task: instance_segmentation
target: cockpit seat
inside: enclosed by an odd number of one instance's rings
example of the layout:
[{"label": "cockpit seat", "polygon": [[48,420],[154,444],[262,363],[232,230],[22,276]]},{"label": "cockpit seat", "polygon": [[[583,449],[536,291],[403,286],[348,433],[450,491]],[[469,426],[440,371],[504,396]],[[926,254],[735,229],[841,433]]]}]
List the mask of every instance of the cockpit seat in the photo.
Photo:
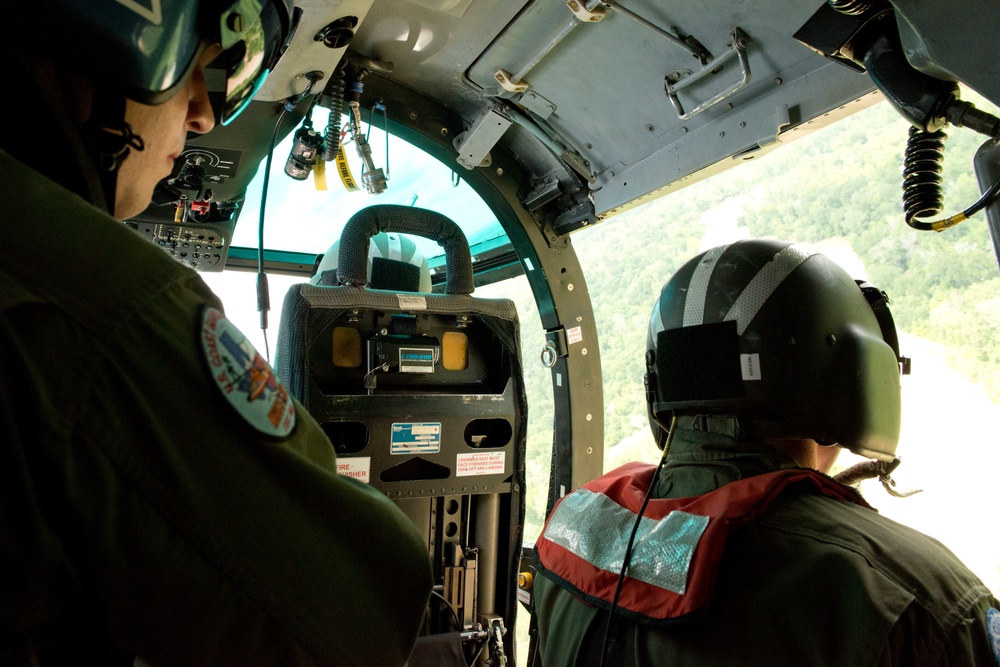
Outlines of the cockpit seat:
[{"label": "cockpit seat", "polygon": [[[277,375],[322,426],[336,449],[339,473],[371,485],[397,503],[425,536],[440,588],[431,601],[427,635],[462,632],[469,654],[493,638],[496,622],[512,630],[516,605],[516,583],[524,510],[526,406],[516,305],[508,299],[476,299],[469,245],[459,226],[442,214],[412,207],[385,205],[366,208],[353,216],[345,227],[336,250],[336,266],[321,262],[312,281],[291,287],[284,300],[275,363]],[[437,240],[447,257],[445,293],[432,292],[424,273],[403,267],[401,250],[406,243],[392,239],[397,234],[414,234]],[[417,270],[417,261],[404,263]]]}]

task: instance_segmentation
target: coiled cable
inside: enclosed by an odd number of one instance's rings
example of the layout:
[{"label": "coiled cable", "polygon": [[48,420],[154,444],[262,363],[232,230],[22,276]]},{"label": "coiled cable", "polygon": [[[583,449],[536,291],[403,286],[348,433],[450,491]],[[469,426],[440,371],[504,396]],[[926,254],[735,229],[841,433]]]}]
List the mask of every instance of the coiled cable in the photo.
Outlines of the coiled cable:
[{"label": "coiled cable", "polygon": [[917,221],[917,217],[932,217],[943,211],[942,170],[945,142],[947,135],[944,131],[926,132],[911,126],[909,132],[903,160],[903,207],[906,224],[916,229],[927,231],[934,229],[930,223]]},{"label": "coiled cable", "polygon": [[994,202],[1000,195],[1000,179],[987,189],[973,205],[950,217],[929,222],[916,220],[920,217],[933,217],[943,210],[942,171],[944,144],[947,135],[942,131],[928,133],[911,126],[904,156],[903,187],[903,197],[904,219],[909,226],[917,230],[941,232],[966,220]]},{"label": "coiled cable", "polygon": [[345,69],[339,68],[332,75],[323,93],[322,106],[329,106],[330,112],[329,120],[324,133],[324,139],[321,158],[328,163],[336,158],[340,148],[341,130],[341,118],[343,106],[345,86]]}]

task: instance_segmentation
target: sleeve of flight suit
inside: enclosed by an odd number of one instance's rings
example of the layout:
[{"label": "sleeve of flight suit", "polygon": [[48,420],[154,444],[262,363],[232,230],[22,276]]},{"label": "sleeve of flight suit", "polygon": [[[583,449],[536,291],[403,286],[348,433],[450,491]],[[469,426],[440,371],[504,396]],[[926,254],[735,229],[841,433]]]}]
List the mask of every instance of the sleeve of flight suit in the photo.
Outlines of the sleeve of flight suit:
[{"label": "sleeve of flight suit", "polygon": [[[974,589],[960,607],[953,610],[943,618],[937,617],[915,601],[906,609],[892,629],[887,639],[885,650],[880,658],[879,665],[883,667],[911,665],[951,667],[967,666],[994,667],[1000,664],[1000,603],[994,598]],[[991,621],[994,625],[992,635],[990,629]]]}]

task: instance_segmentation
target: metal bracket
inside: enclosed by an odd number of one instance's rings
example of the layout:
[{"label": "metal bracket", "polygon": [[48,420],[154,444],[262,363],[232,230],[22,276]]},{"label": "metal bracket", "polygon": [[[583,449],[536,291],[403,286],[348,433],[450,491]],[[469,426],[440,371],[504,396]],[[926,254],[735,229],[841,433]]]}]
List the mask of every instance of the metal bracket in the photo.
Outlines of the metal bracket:
[{"label": "metal bracket", "polygon": [[[747,48],[751,40],[738,26],[730,32],[727,45],[729,50],[717,59],[710,62],[697,72],[692,74],[682,73],[668,74],[664,80],[665,92],[680,120],[688,120],[736,93],[747,85],[752,77],[747,52]],[[741,68],[741,78],[714,96],[698,105],[691,112],[685,112],[677,94],[681,90],[712,74],[716,73],[727,63],[735,58],[739,61]]]},{"label": "metal bracket", "polygon": [[507,667],[508,661],[504,651],[503,638],[507,631],[502,618],[498,616],[491,616],[483,619],[488,630],[489,634],[488,649],[489,647],[489,657],[484,661],[491,667]]},{"label": "metal bracket", "polygon": [[512,123],[511,119],[499,112],[493,107],[489,107],[473,122],[469,129],[457,136],[452,143],[458,153],[457,162],[470,171],[479,166],[488,166],[490,158],[489,153]]},{"label": "metal bracket", "polygon": [[565,328],[561,326],[545,332],[546,342],[541,353],[541,360],[544,366],[548,368],[554,367],[558,358],[568,356],[568,345]]}]

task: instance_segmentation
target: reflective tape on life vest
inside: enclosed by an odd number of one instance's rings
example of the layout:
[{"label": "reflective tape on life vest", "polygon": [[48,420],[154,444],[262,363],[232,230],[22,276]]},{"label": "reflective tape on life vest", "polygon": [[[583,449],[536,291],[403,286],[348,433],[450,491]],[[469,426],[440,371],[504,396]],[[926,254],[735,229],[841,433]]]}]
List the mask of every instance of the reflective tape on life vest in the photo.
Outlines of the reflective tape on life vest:
[{"label": "reflective tape on life vest", "polygon": [[[613,573],[620,573],[629,538],[637,516],[603,494],[582,489],[568,497],[556,508],[545,530],[545,538],[577,555],[596,568]],[[643,517],[637,530],[629,561],[628,576],[632,578],[675,593],[684,594],[687,582],[687,574],[695,548],[710,518],[676,510],[659,520]]]}]

